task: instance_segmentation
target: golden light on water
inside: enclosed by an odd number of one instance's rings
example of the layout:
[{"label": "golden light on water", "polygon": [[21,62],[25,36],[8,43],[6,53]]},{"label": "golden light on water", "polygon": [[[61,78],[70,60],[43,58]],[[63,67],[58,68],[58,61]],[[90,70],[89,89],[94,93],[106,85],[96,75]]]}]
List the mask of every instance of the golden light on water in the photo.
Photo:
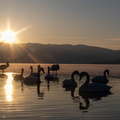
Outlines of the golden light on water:
[{"label": "golden light on water", "polygon": [[12,82],[13,76],[12,78],[12,73],[7,73],[8,76],[6,85],[4,86],[6,94],[6,99],[8,102],[12,101],[12,97],[13,87]]}]

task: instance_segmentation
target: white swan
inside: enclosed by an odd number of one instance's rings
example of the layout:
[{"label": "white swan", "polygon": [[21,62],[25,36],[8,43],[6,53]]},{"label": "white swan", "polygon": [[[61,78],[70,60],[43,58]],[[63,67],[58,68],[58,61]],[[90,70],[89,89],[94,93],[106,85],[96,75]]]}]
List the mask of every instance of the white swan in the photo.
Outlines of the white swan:
[{"label": "white swan", "polygon": [[36,84],[40,82],[41,82],[40,79],[40,72],[43,71],[44,73],[44,68],[40,67],[40,69],[38,69],[38,71],[37,75],[32,75],[33,71],[32,67],[33,69],[32,65],[30,68],[31,70],[31,74],[23,79],[24,84],[31,84],[29,85],[34,84]]},{"label": "white swan", "polygon": [[45,77],[46,80],[53,80],[54,78],[54,76],[50,74],[50,67],[48,65],[48,73]]},{"label": "white swan", "polygon": [[3,74],[4,72],[4,70],[9,67],[9,62],[6,62],[6,65],[0,65],[0,71],[1,69]]},{"label": "white swan", "polygon": [[21,72],[21,74],[18,74],[13,77],[15,81],[16,80],[22,80],[23,78],[24,69],[22,67]]},{"label": "white swan", "polygon": [[80,75],[80,80],[84,77],[82,76],[86,76],[86,80],[84,84],[79,88],[79,92],[102,92],[109,91],[112,87],[104,84],[98,83],[89,83],[90,81],[90,77],[88,73],[86,72],[81,72]]},{"label": "white swan", "polygon": [[109,76],[109,71],[110,70],[106,69],[103,74],[103,76],[97,76],[91,79],[92,82],[101,83],[106,84],[110,81],[107,79],[107,73]]},{"label": "white swan", "polygon": [[78,71],[74,71],[71,75],[71,79],[65,79],[63,82],[63,88],[76,88],[77,86],[77,84],[74,78],[75,73],[76,74],[79,75],[79,72]]}]

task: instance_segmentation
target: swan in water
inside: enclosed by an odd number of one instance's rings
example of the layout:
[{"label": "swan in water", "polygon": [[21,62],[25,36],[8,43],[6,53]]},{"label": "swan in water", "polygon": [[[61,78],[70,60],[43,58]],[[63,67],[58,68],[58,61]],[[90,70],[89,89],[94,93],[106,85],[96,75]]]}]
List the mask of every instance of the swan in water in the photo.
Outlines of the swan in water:
[{"label": "swan in water", "polygon": [[[60,68],[59,64],[55,64],[51,66],[50,70],[52,70],[54,75],[55,73],[57,76],[57,70],[61,69]],[[55,70],[56,72],[54,72]]]},{"label": "swan in water", "polygon": [[22,67],[21,72],[21,74],[18,74],[13,77],[15,81],[16,80],[22,80],[23,78],[24,69]]},{"label": "swan in water", "polygon": [[31,70],[31,74],[23,79],[24,84],[36,84],[40,82],[41,82],[40,79],[40,72],[42,71],[44,74],[44,68],[42,67],[41,66],[39,70],[38,68],[38,72],[37,75],[33,75],[33,73],[32,75],[33,71],[32,67],[33,69],[32,65],[30,68]]},{"label": "swan in water", "polygon": [[4,72],[4,70],[9,67],[9,62],[6,62],[6,65],[0,65],[0,71],[1,69],[3,74]]},{"label": "swan in water", "polygon": [[75,70],[77,71],[74,71],[71,75],[71,79],[65,79],[63,82],[63,88],[76,88],[77,86],[77,84],[74,78],[75,74],[78,75],[79,75],[79,71]]},{"label": "swan in water", "polygon": [[30,66],[31,72],[31,74],[29,75],[36,76],[36,77],[40,74],[38,72],[41,68],[41,72],[42,70],[44,74],[45,73],[43,68],[39,65],[38,66],[37,72],[33,72],[33,66]]},{"label": "swan in water", "polygon": [[45,77],[46,80],[53,80],[54,78],[54,76],[50,74],[50,67],[48,65],[48,73]]},{"label": "swan in water", "polygon": [[109,76],[109,71],[110,70],[106,69],[103,74],[103,76],[97,76],[91,79],[92,82],[101,83],[106,84],[110,81],[107,79],[107,73]]},{"label": "swan in water", "polygon": [[89,83],[90,81],[90,77],[88,73],[86,72],[81,72],[80,75],[80,80],[84,77],[82,76],[86,76],[86,80],[84,84],[79,88],[79,92],[104,92],[109,91],[112,87],[104,84],[98,83]]}]

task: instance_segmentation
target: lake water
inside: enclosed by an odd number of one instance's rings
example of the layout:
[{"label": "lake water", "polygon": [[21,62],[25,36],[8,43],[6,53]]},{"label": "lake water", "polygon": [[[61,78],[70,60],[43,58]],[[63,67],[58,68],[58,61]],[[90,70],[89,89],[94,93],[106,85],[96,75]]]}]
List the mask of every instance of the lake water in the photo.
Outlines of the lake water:
[{"label": "lake water", "polygon": [[[29,67],[32,65],[34,69],[34,71],[37,71],[37,65],[39,64],[17,64],[11,63],[9,68],[6,69],[4,73],[8,75],[8,78],[0,78],[1,82],[0,87],[0,119],[13,120],[27,120],[25,119],[34,120],[74,120],[119,120],[120,118],[120,112],[119,114],[120,108],[120,65],[112,65],[80,64],[60,64],[60,69],[58,72],[58,77],[59,79],[55,81],[50,81],[50,85],[49,86],[44,78],[47,73],[47,67],[52,65],[50,64],[40,64],[41,66],[45,68],[45,74],[41,73],[41,80],[42,82],[39,89],[40,94],[38,94],[37,85],[25,85],[21,86],[21,82],[20,81],[16,81],[12,78],[12,74],[20,73],[21,72],[21,68],[24,68],[25,72],[24,73],[24,77],[29,75],[30,73]],[[62,87],[62,81],[67,78],[70,78],[71,74],[74,70],[79,70],[80,72],[85,71],[89,73],[91,77],[98,75],[103,75],[103,71],[108,68],[110,72],[109,81],[108,85],[112,86],[111,91],[110,89],[111,95],[110,93],[99,95],[99,98],[91,98],[79,95],[78,92],[79,87],[84,83],[84,80],[83,80],[79,82],[79,79],[77,75],[75,78],[78,84],[78,88],[75,89],[74,94],[75,98],[71,96],[71,91],[67,91],[63,88]]]}]

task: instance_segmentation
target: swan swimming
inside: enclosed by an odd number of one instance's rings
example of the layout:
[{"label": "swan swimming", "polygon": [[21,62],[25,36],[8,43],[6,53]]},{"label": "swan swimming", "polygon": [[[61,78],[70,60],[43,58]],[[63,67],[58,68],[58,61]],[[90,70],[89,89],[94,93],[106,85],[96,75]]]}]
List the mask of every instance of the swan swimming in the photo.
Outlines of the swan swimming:
[{"label": "swan swimming", "polygon": [[54,78],[54,76],[50,74],[50,67],[48,65],[48,73],[45,77],[46,80],[53,80]]},{"label": "swan swimming", "polygon": [[88,73],[86,72],[81,72],[80,75],[80,80],[85,76],[86,76],[86,80],[84,84],[79,88],[79,92],[104,92],[109,91],[112,87],[104,84],[98,83],[89,83],[90,81],[90,77]]},{"label": "swan swimming", "polygon": [[74,78],[75,74],[78,75],[79,75],[79,71],[75,70],[77,71],[73,71],[73,73],[71,75],[71,79],[65,79],[63,82],[63,88],[74,88],[72,87],[76,88],[77,86],[77,84]]},{"label": "swan swimming", "polygon": [[15,81],[16,80],[22,80],[23,78],[24,69],[22,67],[21,72],[21,74],[18,74],[13,77]]},{"label": "swan swimming", "polygon": [[1,69],[3,74],[4,72],[4,70],[10,66],[8,61],[7,63],[6,61],[6,65],[0,65],[0,71]]},{"label": "swan swimming", "polygon": [[38,69],[38,71],[37,75],[33,75],[32,73],[33,71],[32,67],[30,67],[31,71],[31,74],[23,79],[24,84],[36,84],[40,82],[41,82],[40,79],[40,72],[42,71],[44,74],[44,68],[40,67],[40,69]]},{"label": "swan swimming", "polygon": [[97,76],[91,79],[92,82],[101,83],[106,84],[110,81],[107,79],[107,73],[109,76],[109,71],[110,70],[106,69],[103,74],[103,76]]}]

